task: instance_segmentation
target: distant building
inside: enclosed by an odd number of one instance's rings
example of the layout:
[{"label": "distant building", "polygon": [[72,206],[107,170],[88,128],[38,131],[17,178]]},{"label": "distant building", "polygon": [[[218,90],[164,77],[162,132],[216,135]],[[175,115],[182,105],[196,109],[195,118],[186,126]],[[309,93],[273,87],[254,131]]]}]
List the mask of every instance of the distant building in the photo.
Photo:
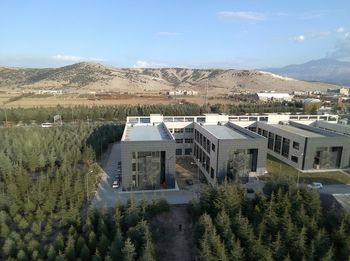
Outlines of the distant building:
[{"label": "distant building", "polygon": [[171,96],[193,96],[198,95],[198,92],[197,91],[189,90],[176,90],[174,91],[168,91],[167,94]]},{"label": "distant building", "polygon": [[343,95],[348,96],[349,95],[349,91],[350,89],[348,88],[340,88],[339,91],[340,94]]},{"label": "distant building", "polygon": [[268,92],[259,92],[261,93],[257,93],[258,99],[261,101],[291,101],[293,97],[293,96],[287,93]]}]

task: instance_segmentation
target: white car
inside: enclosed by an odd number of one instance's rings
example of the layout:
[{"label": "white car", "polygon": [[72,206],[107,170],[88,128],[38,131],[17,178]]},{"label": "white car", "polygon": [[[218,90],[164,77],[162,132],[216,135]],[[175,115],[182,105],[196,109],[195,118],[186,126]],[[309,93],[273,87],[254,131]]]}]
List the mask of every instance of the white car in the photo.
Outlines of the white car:
[{"label": "white car", "polygon": [[117,180],[113,182],[112,187],[113,188],[119,188],[120,184],[118,180]]},{"label": "white car", "polygon": [[315,189],[322,189],[323,187],[322,183],[318,182],[312,182],[312,183],[307,185],[308,188]]}]

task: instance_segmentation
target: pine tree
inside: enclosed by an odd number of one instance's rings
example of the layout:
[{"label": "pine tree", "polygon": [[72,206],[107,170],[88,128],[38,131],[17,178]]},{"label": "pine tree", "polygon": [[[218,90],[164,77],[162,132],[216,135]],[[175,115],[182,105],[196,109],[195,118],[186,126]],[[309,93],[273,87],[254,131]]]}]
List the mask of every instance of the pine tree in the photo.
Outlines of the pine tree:
[{"label": "pine tree", "polygon": [[135,253],[135,248],[133,244],[130,239],[131,238],[127,238],[124,244],[124,246],[122,250],[123,258],[124,261],[131,261],[135,260],[136,252]]},{"label": "pine tree", "polygon": [[86,244],[84,244],[81,249],[80,252],[79,256],[81,259],[82,260],[89,260],[90,258],[90,251],[88,247],[87,248]]}]

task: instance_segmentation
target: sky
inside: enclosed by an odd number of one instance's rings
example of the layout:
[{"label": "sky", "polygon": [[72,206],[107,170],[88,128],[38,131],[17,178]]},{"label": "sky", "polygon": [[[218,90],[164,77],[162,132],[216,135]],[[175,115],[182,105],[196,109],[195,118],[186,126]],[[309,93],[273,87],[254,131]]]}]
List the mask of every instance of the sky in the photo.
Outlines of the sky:
[{"label": "sky", "polygon": [[0,65],[22,67],[57,67],[83,61],[96,62],[116,67],[177,67],[250,69],[255,68],[278,67],[306,62],[310,60],[325,58],[335,58],[341,60],[350,60],[350,0],[344,0],[171,0],[109,0],[0,0]]}]

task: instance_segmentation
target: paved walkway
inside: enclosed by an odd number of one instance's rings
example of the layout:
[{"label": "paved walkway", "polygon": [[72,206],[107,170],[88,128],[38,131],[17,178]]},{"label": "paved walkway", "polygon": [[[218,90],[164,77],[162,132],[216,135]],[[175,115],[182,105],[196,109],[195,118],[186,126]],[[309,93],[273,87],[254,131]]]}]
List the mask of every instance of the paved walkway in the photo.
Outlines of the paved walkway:
[{"label": "paved walkway", "polygon": [[196,197],[196,193],[189,191],[180,190],[178,191],[151,191],[135,192],[137,191],[129,192],[121,192],[121,189],[113,189],[112,184],[115,178],[115,175],[117,171],[117,165],[120,160],[120,143],[114,143],[111,148],[103,161],[102,166],[104,173],[102,174],[101,181],[98,188],[97,192],[93,200],[92,199],[91,207],[96,208],[105,208],[114,207],[117,202],[126,203],[130,198],[134,198],[136,201],[143,200],[150,202],[153,200],[163,199],[167,200],[169,204],[185,204],[192,200],[192,199]]}]

